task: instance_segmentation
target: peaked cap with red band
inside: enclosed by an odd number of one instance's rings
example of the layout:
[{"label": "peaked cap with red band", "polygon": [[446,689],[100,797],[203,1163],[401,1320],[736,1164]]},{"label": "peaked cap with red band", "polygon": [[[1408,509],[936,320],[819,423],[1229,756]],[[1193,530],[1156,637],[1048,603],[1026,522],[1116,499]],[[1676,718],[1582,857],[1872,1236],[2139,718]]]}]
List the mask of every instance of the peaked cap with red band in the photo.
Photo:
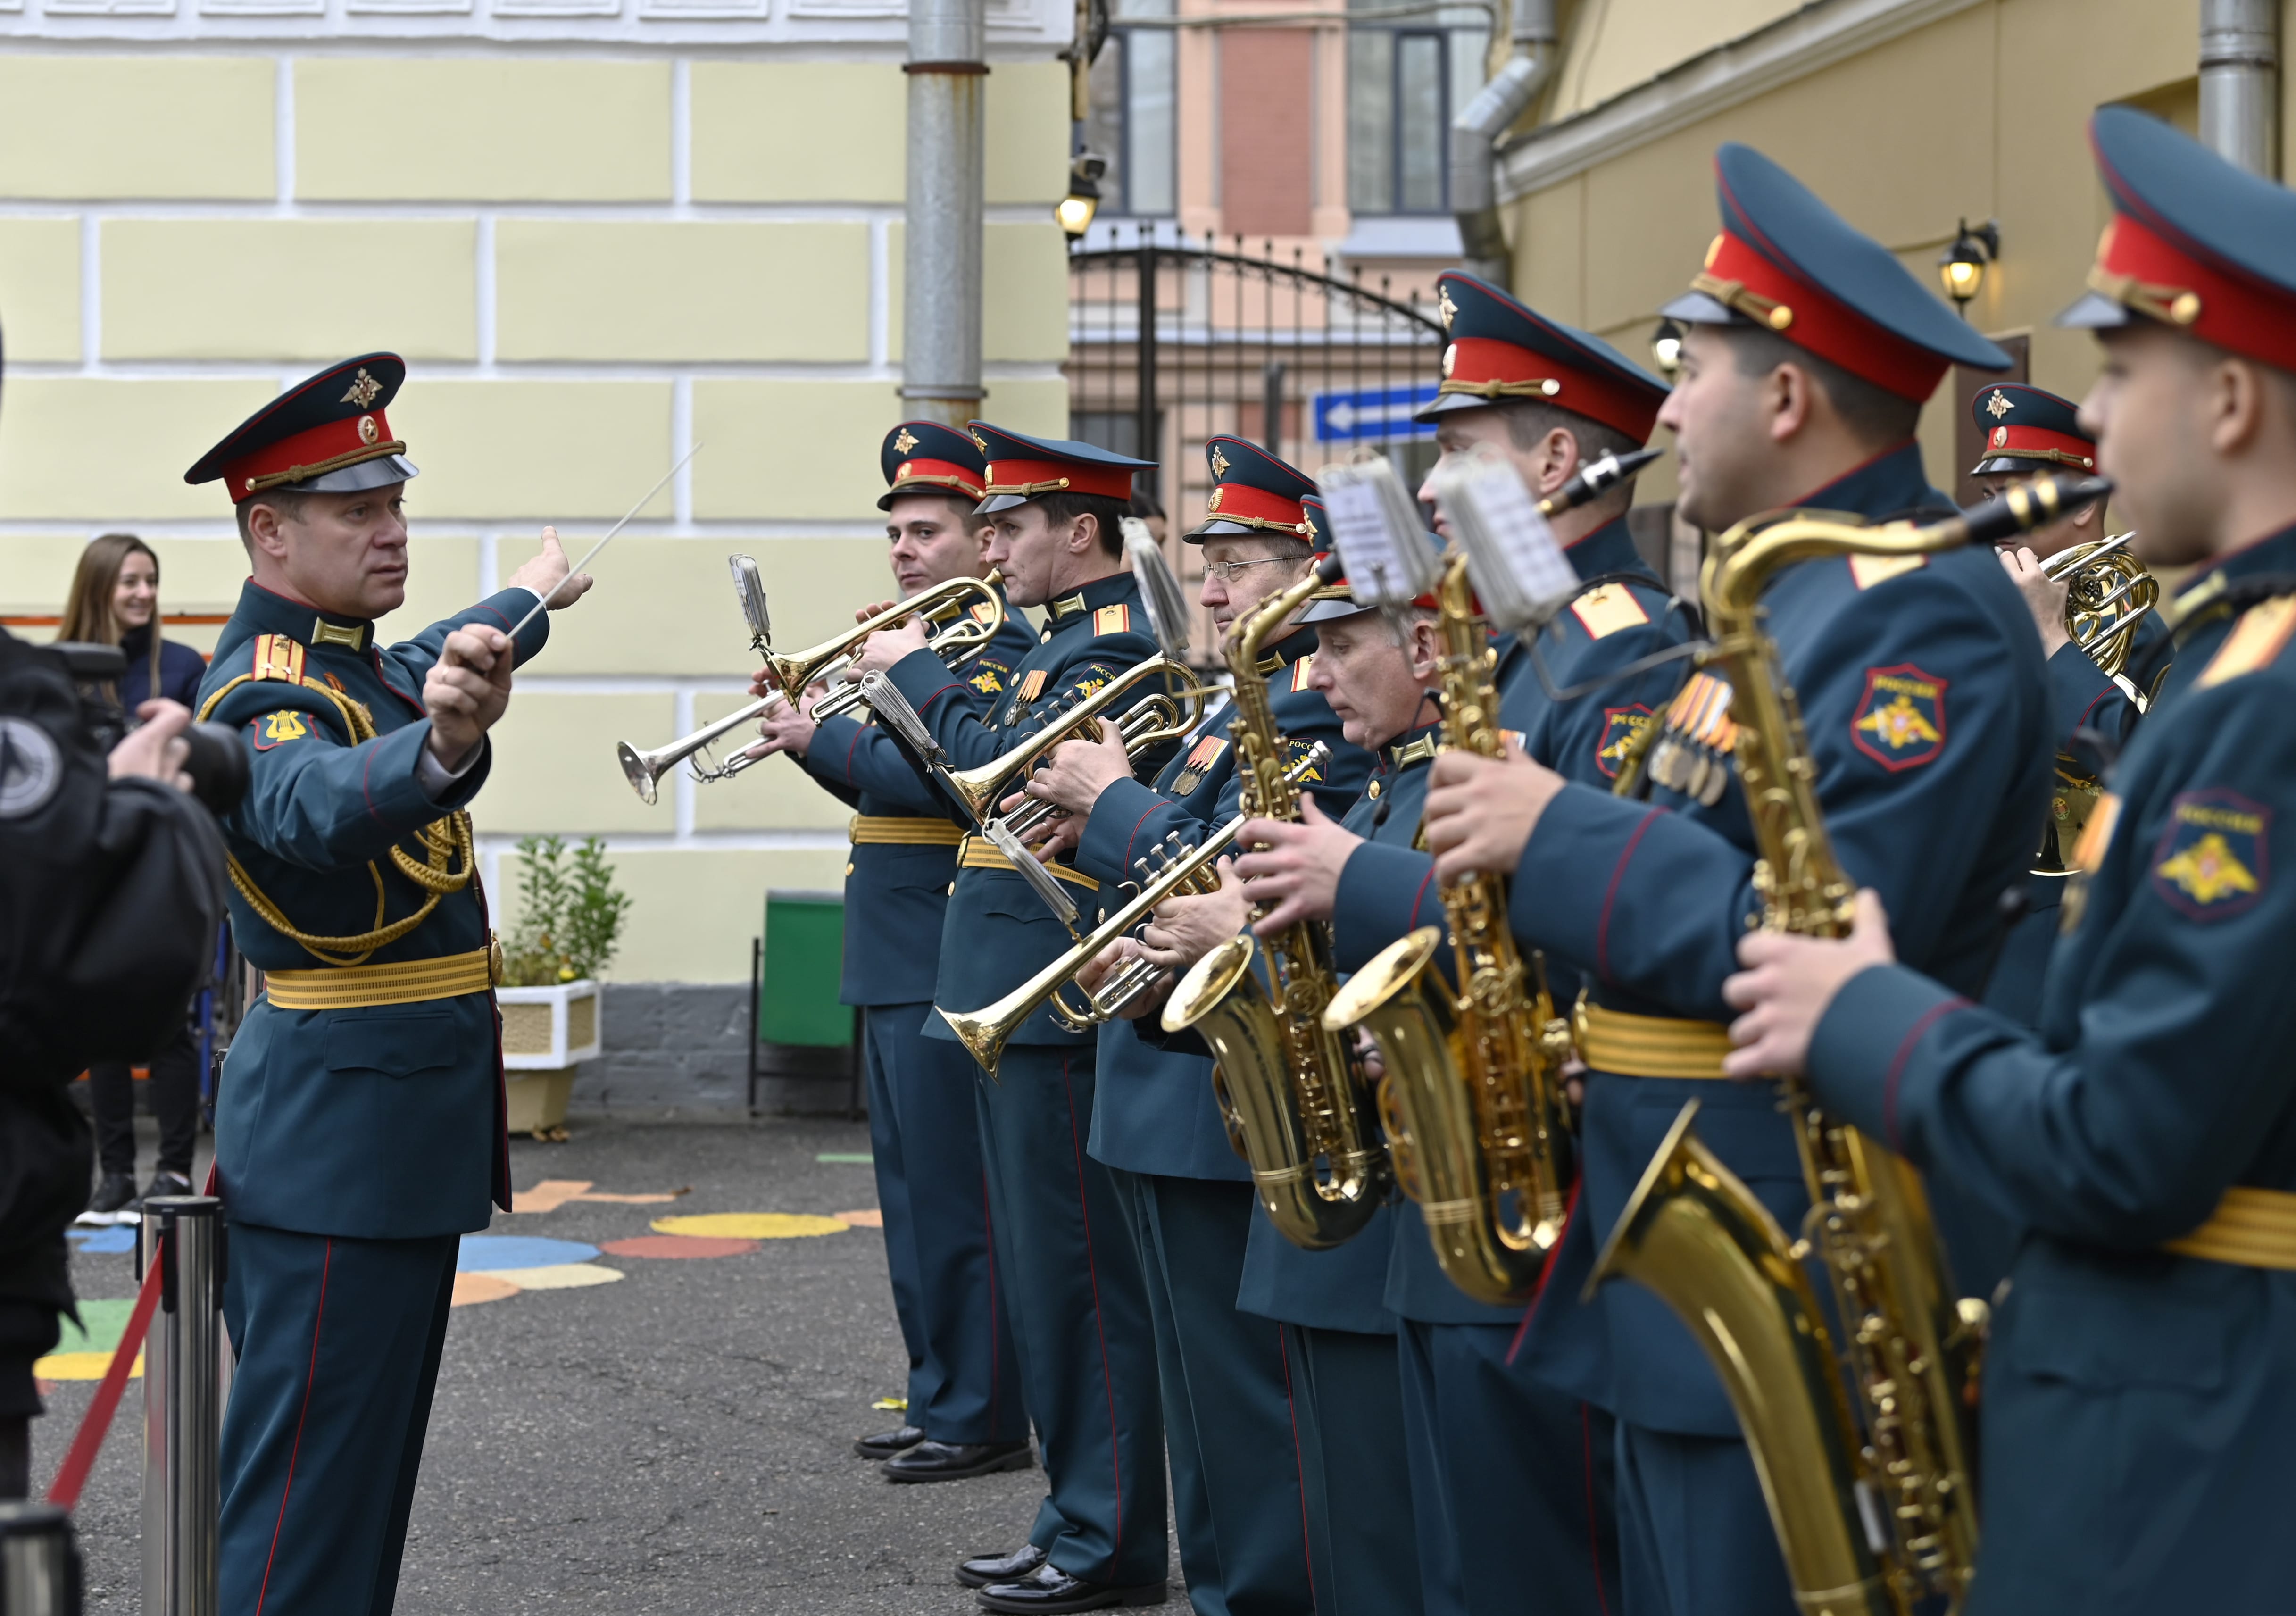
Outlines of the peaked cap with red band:
[{"label": "peaked cap with red band", "polygon": [[2095,468],[2095,442],[2079,427],[2076,403],[2029,384],[2003,382],[1980,387],[1971,398],[1971,417],[1983,435],[1986,447],[1980,462],[1969,475],[2034,473],[2057,465],[2089,472]]},{"label": "peaked cap with red band", "polygon": [[987,462],[985,496],[977,513],[989,515],[1054,492],[1092,495],[1128,502],[1134,472],[1154,469],[1155,463],[1124,456],[1082,441],[1036,439],[978,421],[969,422],[969,433]]},{"label": "peaked cap with red band", "polygon": [[1716,169],[1722,227],[1689,291],[1660,311],[1669,318],[1693,323],[1759,325],[1904,399],[1924,402],[1954,363],[1993,372],[2008,368],[2013,361],[1920,283],[1886,248],[1856,230],[1785,169],[1751,147],[1730,142],[1717,151]]},{"label": "peaked cap with red band", "polygon": [[1241,438],[1222,435],[1207,441],[1204,453],[1214,480],[1203,523],[1183,536],[1185,543],[1200,544],[1209,537],[1258,535],[1307,538],[1312,534],[1302,504],[1316,493],[1314,479]]},{"label": "peaked cap with red band", "polygon": [[[1375,609],[1357,603],[1344,575],[1333,584],[1316,591],[1296,620],[1302,626],[1348,619]],[[1312,529],[1311,538],[1318,562],[1331,552],[1332,546],[1324,504],[1319,496],[1304,499],[1301,505]],[[1443,538],[1429,531],[1422,536],[1432,552],[1440,554],[1446,546]],[[1432,610],[1438,604],[1432,595],[1423,595],[1414,598],[1413,606]]]},{"label": "peaked cap with red band", "polygon": [[1449,336],[1438,396],[1414,414],[1422,422],[1456,410],[1480,408],[1517,398],[1544,402],[1610,427],[1641,444],[1648,440],[1669,389],[1661,379],[1638,365],[1598,337],[1541,316],[1494,285],[1453,270],[1438,276],[1439,306]]},{"label": "peaked cap with red band", "polygon": [[986,460],[972,439],[965,432],[937,422],[905,422],[887,434],[881,449],[881,466],[889,488],[877,503],[881,510],[890,510],[894,498],[905,493],[947,493],[978,503],[985,496]]},{"label": "peaked cap with red band", "polygon": [[390,429],[385,412],[405,379],[406,363],[396,354],[378,352],[343,361],[296,385],[252,414],[184,475],[187,484],[225,480],[234,506],[262,492],[279,489],[299,493],[357,491],[406,481],[419,473]]},{"label": "peaked cap with red band", "polygon": [[2125,107],[2106,107],[2093,114],[2089,134],[2098,168],[2116,213],[2100,242],[2088,293],[2058,318],[2060,325],[2116,327],[2140,315],[2225,349],[2296,372],[2296,192],[2239,168],[2165,123]]}]

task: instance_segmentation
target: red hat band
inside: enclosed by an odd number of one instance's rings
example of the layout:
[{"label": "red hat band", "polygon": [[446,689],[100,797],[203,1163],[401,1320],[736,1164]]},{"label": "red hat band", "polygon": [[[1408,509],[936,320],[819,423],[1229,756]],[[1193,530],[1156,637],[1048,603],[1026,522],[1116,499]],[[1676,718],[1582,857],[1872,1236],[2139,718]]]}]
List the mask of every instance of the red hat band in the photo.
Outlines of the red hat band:
[{"label": "red hat band", "polygon": [[1464,337],[1454,340],[1446,349],[1439,394],[1461,394],[1493,399],[1531,398],[1547,402],[1633,437],[1638,442],[1646,441],[1655,425],[1660,402],[1641,390],[1629,388],[1597,372],[1564,365],[1548,355],[1493,338]]},{"label": "red hat band", "polygon": [[1988,434],[1985,455],[2025,458],[2095,470],[2095,443],[2081,438],[2037,427],[2004,423],[1995,425]]},{"label": "red hat band", "polygon": [[900,463],[888,492],[898,493],[914,485],[931,485],[954,488],[977,500],[983,497],[983,487],[980,474],[960,464],[931,459],[915,459]]},{"label": "red hat band", "polygon": [[1300,502],[1263,489],[1239,483],[1221,483],[1213,488],[1206,504],[1208,517],[1242,525],[1306,537],[1312,532]]},{"label": "red hat band", "polygon": [[1125,500],[1131,496],[1131,468],[1092,465],[1073,462],[1009,460],[989,462],[985,492],[988,496],[1016,496],[1026,498],[1054,492],[1070,492]]},{"label": "red hat band", "polygon": [[1917,403],[1926,401],[1948,367],[1948,360],[1884,330],[1814,283],[1795,278],[1743,240],[1725,230],[1710,247],[1704,270],[1693,280],[1691,286],[1802,347],[1898,396]]},{"label": "red hat band", "polygon": [[2296,312],[2287,298],[2187,253],[2132,215],[2118,214],[2105,228],[2088,282],[2101,294],[2154,320],[2187,332],[2203,340],[2284,369],[2296,371]]},{"label": "red hat band", "polygon": [[266,489],[304,481],[348,466],[405,451],[406,444],[393,439],[383,410],[377,409],[350,419],[327,422],[275,442],[225,468],[224,477],[235,505]]}]

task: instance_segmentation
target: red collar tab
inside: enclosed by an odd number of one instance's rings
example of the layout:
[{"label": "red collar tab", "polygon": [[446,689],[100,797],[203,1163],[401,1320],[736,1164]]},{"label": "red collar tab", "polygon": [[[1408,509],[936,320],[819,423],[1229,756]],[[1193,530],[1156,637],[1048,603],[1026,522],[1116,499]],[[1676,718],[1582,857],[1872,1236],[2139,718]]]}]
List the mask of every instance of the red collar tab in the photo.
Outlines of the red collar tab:
[{"label": "red collar tab", "polygon": [[1918,403],[1927,400],[1950,365],[1947,358],[1890,332],[1813,283],[1793,276],[1742,239],[1725,230],[1709,249],[1704,270],[1692,281],[1693,287],[1792,341],[1898,396]]},{"label": "red collar tab", "polygon": [[1240,482],[1223,482],[1212,488],[1206,507],[1207,518],[1308,538],[1312,533],[1300,501]]},{"label": "red collar tab", "polygon": [[234,506],[267,488],[300,482],[349,465],[405,451],[406,445],[393,438],[383,410],[377,408],[353,418],[326,422],[269,444],[222,468]]},{"label": "red collar tab", "polygon": [[1131,496],[1131,467],[1092,465],[1076,462],[1043,460],[991,460],[988,465],[985,496],[1008,495],[1028,498],[1055,492],[1067,492],[1127,500]]},{"label": "red collar tab", "polygon": [[1445,351],[1439,394],[1464,394],[1494,401],[1523,398],[1546,402],[1605,425],[1644,442],[1654,429],[1660,401],[1644,390],[1629,387],[1595,370],[1564,365],[1547,354],[1493,338],[1461,337],[1451,340]]},{"label": "red collar tab", "polygon": [[940,460],[916,458],[899,463],[888,492],[898,494],[914,486],[925,485],[955,489],[976,500],[985,497],[981,473],[968,467]]},{"label": "red collar tab", "polygon": [[2132,215],[2117,214],[2103,234],[2088,283],[2099,293],[2140,314],[2222,348],[2286,370],[2296,371],[2296,299],[2188,252]]},{"label": "red collar tab", "polygon": [[2044,461],[2093,471],[2095,465],[2095,445],[2088,439],[2038,427],[2005,422],[1992,427],[1987,436],[1984,457],[2013,457]]}]

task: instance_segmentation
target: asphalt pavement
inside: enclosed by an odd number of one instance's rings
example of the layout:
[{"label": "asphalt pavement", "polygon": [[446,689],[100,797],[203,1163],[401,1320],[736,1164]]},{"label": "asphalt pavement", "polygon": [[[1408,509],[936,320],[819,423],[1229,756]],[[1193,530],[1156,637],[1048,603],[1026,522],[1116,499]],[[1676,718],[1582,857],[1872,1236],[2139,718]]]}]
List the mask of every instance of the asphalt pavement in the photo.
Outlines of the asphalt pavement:
[{"label": "asphalt pavement", "polygon": [[[654,1237],[654,1219],[718,1214],[811,1214],[814,1220],[875,1207],[865,1124],[777,1118],[746,1126],[576,1122],[568,1144],[512,1143],[514,1185],[587,1182],[594,1195],[683,1194],[666,1204],[570,1199],[548,1211],[496,1216],[490,1233],[602,1248],[542,1251],[555,1266],[614,1269],[622,1279],[529,1289],[454,1309],[396,1608],[408,1616],[510,1612],[840,1612],[939,1616],[979,1608],[949,1573],[962,1556],[1017,1546],[1043,1494],[1037,1469],[944,1484],[896,1487],[850,1451],[853,1437],[901,1423],[871,1403],[902,1392],[906,1366],[886,1282],[882,1236],[865,1221],[828,1233],[763,1239],[733,1255],[690,1258],[615,1254],[611,1243]],[[94,1612],[140,1609],[140,1382],[131,1386],[78,1513]],[[34,1488],[44,1489],[94,1388],[83,1381],[53,1382],[35,1435]],[[89,1299],[133,1295],[132,1256],[77,1254],[74,1284]]]}]

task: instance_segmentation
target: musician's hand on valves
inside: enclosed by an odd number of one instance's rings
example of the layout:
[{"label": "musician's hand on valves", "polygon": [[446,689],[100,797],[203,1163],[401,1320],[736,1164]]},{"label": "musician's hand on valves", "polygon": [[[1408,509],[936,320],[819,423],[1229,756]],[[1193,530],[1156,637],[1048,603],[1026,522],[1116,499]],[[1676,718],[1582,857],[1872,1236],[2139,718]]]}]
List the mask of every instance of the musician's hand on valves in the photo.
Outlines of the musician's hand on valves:
[{"label": "musician's hand on valves", "polygon": [[1836,994],[1850,979],[1870,967],[1895,962],[1885,910],[1877,893],[1869,889],[1857,892],[1852,933],[1845,939],[1833,939],[1764,931],[1751,932],[1737,944],[1738,958],[1744,970],[1725,980],[1725,1001],[1742,1013],[1728,1029],[1734,1049],[1724,1058],[1726,1073],[1742,1080],[1801,1073],[1816,1029]]},{"label": "musician's hand on valves", "polygon": [[1239,934],[1250,922],[1250,906],[1233,858],[1222,857],[1214,865],[1219,884],[1212,892],[1170,897],[1156,908],[1151,923],[1140,933],[1143,955],[1170,972],[1183,972],[1217,947]]},{"label": "musician's hand on valves", "polygon": [[516,570],[507,580],[510,587],[526,588],[545,602],[549,610],[557,611],[573,603],[593,587],[594,579],[587,573],[570,575],[570,565],[554,526],[543,529],[540,552]]},{"label": "musician's hand on valves", "polygon": [[864,672],[886,672],[909,654],[925,649],[929,637],[928,628],[921,618],[912,618],[898,625],[872,633],[862,644],[852,674],[857,679]]},{"label": "musician's hand on valves", "polygon": [[[1078,971],[1075,980],[1081,992],[1095,995],[1119,966],[1143,957],[1145,953],[1137,940],[1130,937],[1119,939]],[[1168,974],[1148,991],[1138,995],[1120,1012],[1120,1019],[1137,1021],[1160,1009],[1173,983]]]},{"label": "musician's hand on valves", "polygon": [[1244,897],[1265,911],[1252,928],[1263,939],[1303,921],[1331,918],[1341,872],[1361,839],[1326,816],[1312,796],[1301,797],[1301,821],[1248,820],[1238,834],[1237,844],[1252,849],[1236,859],[1236,871],[1244,880]]},{"label": "musician's hand on valves", "polygon": [[1565,784],[1562,776],[1525,755],[1510,741],[1508,756],[1496,760],[1464,752],[1445,751],[1433,760],[1423,820],[1428,848],[1435,854],[1438,880],[1449,885],[1473,873],[1512,875],[1543,810]]},{"label": "musician's hand on valves", "polygon": [[1998,552],[2002,564],[2019,590],[2040,635],[2045,656],[2052,656],[2069,641],[2065,618],[2069,584],[2049,577],[2033,551],[2021,546],[2013,550],[2004,549]]},{"label": "musician's hand on valves", "polygon": [[1097,720],[1095,734],[1089,738],[1081,735],[1054,747],[1047,760],[1030,774],[1023,789],[1029,796],[1057,804],[1078,816],[1088,816],[1102,792],[1119,780],[1133,777],[1132,765],[1117,725],[1104,718]]},{"label": "musician's hand on valves", "polygon": [[[764,757],[783,751],[801,759],[809,749],[818,727],[814,720],[784,700],[774,703],[759,718],[758,726],[761,741],[747,749],[750,756]],[[808,701],[816,697],[815,690],[808,691]]]},{"label": "musician's hand on valves", "polygon": [[449,770],[457,770],[506,709],[512,685],[512,653],[509,636],[490,627],[467,626],[450,632],[425,680],[423,701],[431,722],[428,747],[438,762]]}]

